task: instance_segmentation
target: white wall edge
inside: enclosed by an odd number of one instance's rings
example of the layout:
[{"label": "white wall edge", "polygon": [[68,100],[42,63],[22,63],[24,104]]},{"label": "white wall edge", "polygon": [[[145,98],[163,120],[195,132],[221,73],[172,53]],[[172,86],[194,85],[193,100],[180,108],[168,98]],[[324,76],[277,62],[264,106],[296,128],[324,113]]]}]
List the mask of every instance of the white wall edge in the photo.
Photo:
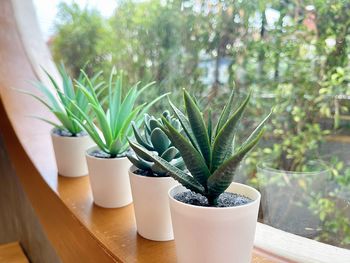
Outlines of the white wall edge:
[{"label": "white wall edge", "polygon": [[45,42],[37,20],[36,13],[32,0],[11,0],[14,14],[16,21],[18,32],[23,45],[24,50],[35,73],[41,81],[47,84],[49,80],[44,72],[41,68],[42,66],[46,70],[58,81],[60,80],[60,76],[54,63],[50,52]]}]

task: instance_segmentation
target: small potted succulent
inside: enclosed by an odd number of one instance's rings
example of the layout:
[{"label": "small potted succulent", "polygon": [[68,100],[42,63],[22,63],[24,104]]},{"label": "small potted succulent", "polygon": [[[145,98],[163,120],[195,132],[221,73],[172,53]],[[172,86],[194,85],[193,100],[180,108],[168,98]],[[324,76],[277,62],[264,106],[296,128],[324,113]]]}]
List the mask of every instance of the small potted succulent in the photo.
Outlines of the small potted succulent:
[{"label": "small potted succulent", "polygon": [[253,245],[260,199],[260,193],[253,188],[242,184],[232,182],[236,169],[244,157],[258,142],[264,131],[264,124],[269,116],[265,118],[246,140],[240,146],[235,143],[235,135],[239,121],[250,99],[250,93],[237,109],[233,111],[233,92],[221,114],[215,129],[212,128],[212,123],[210,113],[206,124],[203,118],[202,114],[194,100],[185,90],[184,99],[187,116],[169,102],[181,124],[186,136],[182,135],[163,117],[164,126],[162,129],[180,153],[190,174],[179,169],[152,152],[141,147],[136,144],[132,144],[132,148],[138,155],[155,163],[183,185],[173,187],[169,192],[170,205],[178,262],[250,262]]},{"label": "small potted succulent", "polygon": [[135,107],[136,99],[147,89],[154,83],[150,83],[139,89],[140,82],[129,88],[124,97],[123,92],[122,73],[117,74],[114,67],[109,77],[107,94],[105,101],[106,105],[103,105],[104,100],[99,98],[96,93],[96,87],[86,74],[82,72],[86,80],[85,86],[81,83],[77,82],[77,87],[85,96],[88,101],[92,112],[91,116],[86,114],[76,103],[72,101],[74,108],[84,117],[79,119],[77,115],[73,114],[75,122],[88,133],[97,146],[90,148],[86,153],[91,188],[92,188],[94,203],[102,207],[109,208],[123,207],[131,203],[132,199],[128,174],[128,170],[131,165],[130,161],[126,157],[126,153],[129,147],[127,138],[132,135],[131,123],[134,119],[139,126],[145,112],[157,101],[167,94],[161,96],[149,103],[144,103]]},{"label": "small potted succulent", "polygon": [[[133,164],[129,171],[136,221],[138,233],[145,238],[156,241],[165,241],[173,239],[173,231],[171,221],[168,198],[167,194],[170,188],[178,184],[173,178],[168,176],[166,171],[160,167],[150,159],[145,159],[137,155],[128,154],[128,158]],[[178,150],[173,145],[160,127],[163,123],[162,119],[157,119],[145,113],[144,122],[144,128],[142,133],[133,122],[132,125],[136,142],[139,146],[155,153],[161,158],[167,161],[179,169],[183,170],[185,166]],[[170,115],[169,111],[164,111],[163,116],[167,121],[173,125],[179,133],[182,129],[178,120]]]},{"label": "small potted succulent", "polygon": [[[21,92],[32,96],[48,108],[57,118],[60,122],[60,124],[35,116],[35,118],[42,120],[55,127],[51,130],[51,136],[57,165],[58,173],[63,176],[70,177],[77,177],[87,175],[88,172],[85,157],[85,151],[94,144],[86,132],[82,130],[80,126],[75,123],[71,113],[75,114],[77,118],[81,119],[83,116],[73,109],[71,101],[74,101],[79,107],[84,114],[88,114],[88,102],[83,94],[80,90],[75,90],[72,80],[67,73],[63,65],[58,67],[62,82],[62,89],[58,84],[54,78],[49,73],[45,71],[53,87],[47,86],[40,82],[34,82],[35,87],[47,98],[42,98],[32,93],[27,92],[23,90],[18,90]],[[80,76],[78,81],[83,82],[84,80],[82,76]],[[99,74],[98,74],[93,78],[93,82],[98,78]]]}]

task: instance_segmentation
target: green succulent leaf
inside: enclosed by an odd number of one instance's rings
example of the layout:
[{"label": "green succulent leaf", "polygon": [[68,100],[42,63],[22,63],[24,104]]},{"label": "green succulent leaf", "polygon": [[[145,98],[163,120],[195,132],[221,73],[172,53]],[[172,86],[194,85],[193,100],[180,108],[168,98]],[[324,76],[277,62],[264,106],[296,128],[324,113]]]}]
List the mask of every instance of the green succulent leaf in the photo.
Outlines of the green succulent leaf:
[{"label": "green succulent leaf", "polygon": [[107,145],[110,145],[112,142],[113,138],[111,129],[105,114],[103,110],[98,106],[93,104],[90,104],[90,105],[93,109],[97,117],[98,122],[101,128],[102,134],[103,132],[104,139]]},{"label": "green succulent leaf", "polygon": [[233,109],[233,103],[234,95],[234,91],[232,90],[228,101],[220,115],[219,120],[216,127],[215,135],[216,137],[223,126],[227,121],[228,120],[231,113]]},{"label": "green succulent leaf", "polygon": [[168,138],[163,131],[159,128],[154,128],[151,134],[151,141],[155,151],[157,151],[159,156],[163,154],[166,151],[170,144],[170,142]]},{"label": "green succulent leaf", "polygon": [[248,152],[257,144],[264,133],[265,129],[264,125],[269,118],[273,112],[270,112],[267,117],[263,120],[242,145],[239,149],[233,156],[229,158],[209,177],[208,182],[208,192],[211,197],[215,199],[223,192],[225,191],[232,182],[234,174],[239,164]]},{"label": "green succulent leaf", "polygon": [[[108,93],[105,99],[101,98],[97,87],[105,87],[104,81],[97,83],[97,78],[89,79],[85,72],[81,71],[82,76],[79,81],[76,81],[77,90],[77,94],[83,94],[84,99],[88,101],[87,105],[83,104],[90,110],[91,115],[86,114],[83,109],[72,100],[72,109],[68,111],[80,125],[80,127],[84,127],[95,142],[102,150],[114,156],[122,153],[127,150],[128,146],[127,137],[132,135],[132,127],[131,122],[135,120],[134,128],[139,127],[140,122],[146,110],[157,101],[165,95],[158,97],[149,103],[145,103],[141,105],[135,106],[137,97],[152,84],[145,85],[141,90],[138,90],[138,83],[130,88],[124,98],[122,96],[123,87],[122,86],[122,72],[118,76],[114,67],[108,80]],[[136,136],[138,140],[143,139],[139,134],[135,131]],[[147,137],[142,144],[146,145],[146,140],[148,144]],[[105,101],[107,110],[102,106]],[[116,75],[117,81],[113,80]]]},{"label": "green succulent leaf", "polygon": [[152,131],[157,128],[161,127],[160,123],[155,118],[151,117],[149,121],[149,126],[151,131]]},{"label": "green succulent leaf", "polygon": [[200,148],[195,138],[194,134],[192,130],[189,122],[185,115],[171,102],[169,98],[168,97],[168,101],[173,110],[181,125],[187,136],[191,142],[198,151],[200,151]]},{"label": "green succulent leaf", "polygon": [[130,160],[132,164],[133,164],[138,168],[142,170],[148,171],[146,170],[151,170],[151,167],[152,163],[147,162],[141,159],[139,159],[136,157],[130,154],[127,154],[128,159]]},{"label": "green succulent leaf", "polygon": [[191,176],[179,169],[175,166],[171,165],[170,163],[139,145],[130,141],[129,142],[129,143],[131,147],[135,152],[138,156],[149,156],[147,157],[153,161],[153,162],[157,164],[176,180],[180,182],[182,185],[190,190],[195,192],[204,194],[205,190],[203,186],[195,179]]},{"label": "green succulent leaf", "polygon": [[185,89],[184,92],[184,100],[188,117],[189,122],[191,126],[192,131],[195,131],[194,135],[198,144],[202,154],[206,162],[207,166],[210,166],[211,158],[211,150],[210,143],[206,127],[200,110],[194,101]]},{"label": "green succulent leaf", "polygon": [[237,125],[239,122],[250,99],[250,93],[236,111],[232,115],[223,126],[216,137],[214,141],[213,148],[211,166],[211,172],[214,172],[224,161],[227,155],[227,152],[232,150],[232,144],[236,129]]},{"label": "green succulent leaf", "polygon": [[[74,82],[68,74],[63,64],[61,64],[58,68],[62,81],[62,85],[60,87],[56,80],[44,68],[43,70],[49,79],[51,85],[47,86],[40,82],[31,83],[45,96],[45,100],[36,95],[26,91],[20,91],[33,97],[49,108],[50,111],[56,115],[62,125],[62,129],[67,129],[71,134],[76,134],[82,131],[82,126],[77,124],[73,119],[77,119],[83,122],[84,115],[81,114],[81,111],[87,115],[91,112],[91,107],[88,107],[88,101],[81,89],[75,90],[73,83],[79,84],[79,82],[88,83],[87,76],[80,73],[79,80]],[[102,88],[100,89],[103,83],[100,83],[95,86],[95,92],[101,92]],[[94,80],[100,75],[96,74],[93,78]],[[76,106],[78,106],[80,110],[79,112]],[[74,100],[75,105],[71,104]],[[86,93],[90,93],[89,89]]]},{"label": "green succulent leaf", "polygon": [[169,147],[161,156],[161,158],[162,158],[167,161],[170,162],[172,160],[178,155],[179,151],[173,146]]},{"label": "green succulent leaf", "polygon": [[208,135],[210,142],[211,145],[212,143],[212,114],[210,109],[208,113],[207,129]]},{"label": "green succulent leaf", "polygon": [[159,176],[163,176],[165,177],[167,173],[168,172],[161,167],[161,166],[156,163],[153,163],[151,167],[151,169],[154,175],[157,176],[157,175]]},{"label": "green succulent leaf", "polygon": [[218,198],[220,194],[224,192],[229,186],[232,183],[235,172],[240,163],[245,156],[259,141],[264,132],[263,128],[252,140],[231,157],[224,162],[208,179],[208,195],[214,199]]},{"label": "green succulent leaf", "polygon": [[182,158],[180,157],[181,158],[177,158],[170,161],[170,164],[176,167],[181,170],[183,170],[187,167],[186,166]]},{"label": "green succulent leaf", "polygon": [[40,120],[49,124],[61,130],[65,128],[63,126],[51,121],[41,117],[35,116],[27,116],[29,117]]},{"label": "green succulent leaf", "polygon": [[149,150],[153,150],[153,149],[152,145],[145,139],[141,137],[143,136],[141,135],[139,130],[137,126],[136,128],[135,122],[132,122],[132,127],[134,134],[134,136],[137,142],[144,147]]},{"label": "green succulent leaf", "polygon": [[205,160],[202,156],[185,137],[178,132],[163,116],[163,122],[166,127],[164,130],[173,143],[175,147],[179,150],[187,167],[191,173],[194,178],[206,189],[207,185],[207,180],[210,175],[210,172],[205,162]]}]

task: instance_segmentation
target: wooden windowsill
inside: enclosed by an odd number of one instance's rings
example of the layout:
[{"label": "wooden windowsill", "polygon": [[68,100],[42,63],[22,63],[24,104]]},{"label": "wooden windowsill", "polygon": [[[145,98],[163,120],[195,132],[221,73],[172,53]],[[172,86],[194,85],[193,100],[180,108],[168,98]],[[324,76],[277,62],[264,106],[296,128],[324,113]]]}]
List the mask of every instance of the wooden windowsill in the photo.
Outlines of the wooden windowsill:
[{"label": "wooden windowsill", "polygon": [[[174,242],[155,242],[144,239],[137,234],[132,205],[118,209],[104,209],[93,204],[88,176],[77,178],[66,178],[58,176],[49,132],[51,127],[44,123],[27,117],[29,115],[39,116],[53,120],[52,114],[43,106],[29,97],[16,92],[11,88],[26,89],[35,93],[34,89],[27,81],[32,80],[39,80],[46,81],[40,70],[39,64],[55,75],[56,70],[52,63],[49,53],[41,37],[39,28],[35,21],[35,13],[31,1],[11,0],[1,0],[0,5],[0,57],[2,63],[0,67],[0,92],[1,96],[0,119],[0,133],[4,138],[9,157],[18,177],[36,212],[50,241],[63,262],[176,262]],[[284,258],[297,261],[317,262],[312,260],[319,257],[318,262],[336,262],[337,257],[340,253],[343,262],[350,262],[350,252],[313,241],[307,240],[258,223],[255,246],[252,262],[288,262]],[[312,253],[313,248],[307,246],[311,243],[319,254]]]}]

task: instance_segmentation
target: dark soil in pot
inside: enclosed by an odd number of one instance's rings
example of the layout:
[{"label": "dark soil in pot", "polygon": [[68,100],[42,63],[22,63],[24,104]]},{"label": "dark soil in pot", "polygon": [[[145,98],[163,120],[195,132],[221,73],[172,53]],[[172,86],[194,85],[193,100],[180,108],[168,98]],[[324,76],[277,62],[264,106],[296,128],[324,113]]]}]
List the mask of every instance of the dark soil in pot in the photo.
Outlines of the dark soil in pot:
[{"label": "dark soil in pot", "polygon": [[79,132],[81,133],[73,134],[69,132],[69,131],[56,128],[53,130],[53,134],[58,135],[56,136],[69,137],[81,137],[89,135],[84,131]]},{"label": "dark soil in pot", "polygon": [[113,156],[113,157],[109,154],[99,149],[96,149],[88,153],[91,156],[98,158],[104,159],[108,159],[121,158],[126,157],[126,154],[129,150],[123,153],[116,156]]},{"label": "dark soil in pot", "polygon": [[[253,201],[249,198],[245,196],[233,193],[232,193],[225,192],[220,195],[218,199],[218,203],[216,207],[233,207],[247,204]],[[207,198],[203,196],[200,194],[189,191],[183,191],[185,192],[177,193],[174,197],[174,199],[181,202],[192,205],[196,206],[200,206],[209,207]]]}]

